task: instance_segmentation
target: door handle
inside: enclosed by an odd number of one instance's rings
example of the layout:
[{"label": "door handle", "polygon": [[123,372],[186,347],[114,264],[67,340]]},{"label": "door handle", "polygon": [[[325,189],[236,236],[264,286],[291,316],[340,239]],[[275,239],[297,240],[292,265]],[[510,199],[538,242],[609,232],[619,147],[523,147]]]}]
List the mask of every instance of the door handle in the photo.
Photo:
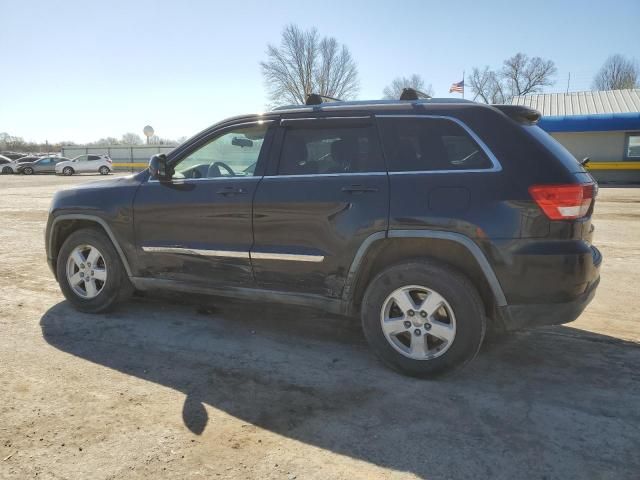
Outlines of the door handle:
[{"label": "door handle", "polygon": [[224,195],[228,195],[245,194],[248,192],[244,189],[236,187],[224,187],[216,192],[217,194]]},{"label": "door handle", "polygon": [[379,188],[375,187],[370,187],[363,185],[349,185],[351,186],[346,186],[341,188],[342,193],[343,192],[350,193],[358,193],[377,192]]}]

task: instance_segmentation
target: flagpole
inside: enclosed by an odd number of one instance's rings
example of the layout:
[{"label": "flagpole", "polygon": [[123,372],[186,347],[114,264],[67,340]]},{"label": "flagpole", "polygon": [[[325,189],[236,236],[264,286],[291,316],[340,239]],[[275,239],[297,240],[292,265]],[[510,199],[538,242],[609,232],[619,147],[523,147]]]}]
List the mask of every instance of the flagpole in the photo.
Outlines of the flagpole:
[{"label": "flagpole", "polygon": [[464,83],[465,77],[465,72],[463,69],[462,90],[462,97],[464,100],[465,81]]}]

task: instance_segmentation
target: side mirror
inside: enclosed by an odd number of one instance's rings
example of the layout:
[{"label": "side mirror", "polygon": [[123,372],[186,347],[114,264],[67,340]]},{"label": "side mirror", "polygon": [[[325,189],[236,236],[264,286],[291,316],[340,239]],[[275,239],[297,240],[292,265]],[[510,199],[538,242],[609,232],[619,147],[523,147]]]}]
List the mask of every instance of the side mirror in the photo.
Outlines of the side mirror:
[{"label": "side mirror", "polygon": [[150,178],[161,181],[167,181],[171,179],[173,173],[173,169],[167,166],[167,160],[165,154],[156,154],[151,157],[149,163]]}]

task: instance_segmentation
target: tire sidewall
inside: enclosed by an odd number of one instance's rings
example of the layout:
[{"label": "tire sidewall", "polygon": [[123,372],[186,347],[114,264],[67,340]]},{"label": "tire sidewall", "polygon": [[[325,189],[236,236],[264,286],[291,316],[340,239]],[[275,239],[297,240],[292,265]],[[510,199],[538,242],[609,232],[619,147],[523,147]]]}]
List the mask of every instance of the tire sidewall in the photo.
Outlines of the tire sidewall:
[{"label": "tire sidewall", "polygon": [[72,168],[70,167],[64,167],[62,172],[64,176],[69,176],[73,175],[74,172]]},{"label": "tire sidewall", "polygon": [[109,174],[109,170],[108,167],[104,166],[102,166],[101,168],[100,166],[99,173],[102,175],[107,175]]},{"label": "tire sidewall", "polygon": [[26,167],[23,171],[24,174],[26,175],[30,175],[34,173],[32,168],[30,167]]},{"label": "tire sidewall", "polygon": [[[375,352],[387,365],[407,375],[419,377],[432,377],[458,369],[473,359],[478,352],[485,334],[486,324],[483,305],[476,289],[467,278],[450,267],[432,262],[416,261],[392,266],[381,273],[371,282],[365,294],[361,310],[363,329],[367,340]],[[407,285],[420,285],[437,292],[444,297],[452,308],[456,323],[456,334],[453,342],[449,349],[441,355],[430,360],[415,360],[404,356],[391,345],[384,334],[381,324],[381,313],[384,302],[394,290]]]},{"label": "tire sidewall", "polygon": [[[126,280],[126,276],[117,252],[106,235],[99,230],[91,228],[79,230],[71,234],[64,242],[58,254],[56,270],[58,281],[65,298],[79,310],[91,313],[95,313],[109,310],[116,304],[123,284]],[[86,244],[96,247],[102,255],[106,265],[107,273],[107,279],[101,292],[95,297],[91,299],[85,299],[77,295],[69,284],[66,271],[68,259],[71,253],[77,246]]]}]

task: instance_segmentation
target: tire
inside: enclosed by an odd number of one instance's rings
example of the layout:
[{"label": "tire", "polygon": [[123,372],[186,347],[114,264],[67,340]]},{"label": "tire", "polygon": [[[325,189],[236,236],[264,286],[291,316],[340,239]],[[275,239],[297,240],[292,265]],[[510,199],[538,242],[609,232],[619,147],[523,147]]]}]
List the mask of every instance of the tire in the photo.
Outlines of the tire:
[{"label": "tire", "polygon": [[9,167],[4,167],[2,170],[2,174],[9,174],[13,173],[12,169]]},{"label": "tire", "polygon": [[30,175],[34,173],[34,171],[32,167],[26,167],[23,169],[23,173],[26,175]]},{"label": "tire", "polygon": [[[119,303],[127,299],[133,292],[133,288],[128,278],[119,256],[107,235],[100,228],[85,228],[72,233],[64,242],[58,254],[57,263],[57,278],[63,294],[68,301],[78,310],[89,313],[100,313],[110,311]],[[92,277],[88,285],[85,279],[76,284],[72,279],[76,279]],[[95,258],[94,265],[89,266],[91,258]],[[83,261],[81,269],[77,263]],[[77,257],[76,253],[80,253],[81,257]],[[100,257],[95,256],[96,250]]]},{"label": "tire", "polygon": [[70,176],[74,174],[74,169],[71,167],[64,167],[62,171],[63,175],[68,176]]},{"label": "tire", "polygon": [[365,336],[374,353],[389,367],[406,375],[421,378],[429,378],[451,372],[464,366],[476,356],[483,342],[487,324],[483,303],[476,289],[469,279],[449,266],[432,260],[416,259],[388,267],[374,278],[367,287],[361,309],[362,323]]},{"label": "tire", "polygon": [[101,166],[99,169],[99,173],[102,175],[107,175],[110,173],[110,169],[109,168],[105,166]]}]

